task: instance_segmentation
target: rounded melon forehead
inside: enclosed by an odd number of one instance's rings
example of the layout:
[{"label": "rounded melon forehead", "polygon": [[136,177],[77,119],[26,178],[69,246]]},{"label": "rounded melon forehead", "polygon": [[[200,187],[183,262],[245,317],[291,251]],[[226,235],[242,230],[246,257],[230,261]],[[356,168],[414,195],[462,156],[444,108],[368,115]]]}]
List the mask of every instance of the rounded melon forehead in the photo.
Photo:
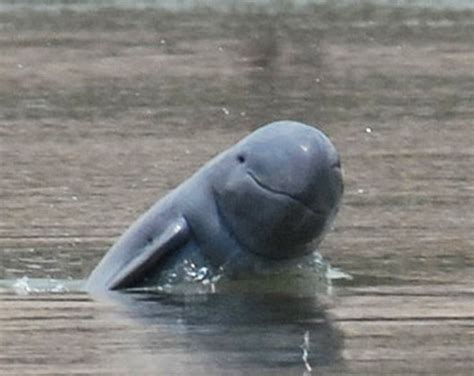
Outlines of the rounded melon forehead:
[{"label": "rounded melon forehead", "polygon": [[275,247],[277,243],[291,246],[306,243],[321,236],[337,210],[343,188],[338,154],[332,143],[320,130],[297,122],[283,121],[264,126],[245,138],[229,151],[226,160],[226,173],[217,184],[218,201],[226,219],[235,234],[256,253],[271,254],[272,250],[262,249]]}]

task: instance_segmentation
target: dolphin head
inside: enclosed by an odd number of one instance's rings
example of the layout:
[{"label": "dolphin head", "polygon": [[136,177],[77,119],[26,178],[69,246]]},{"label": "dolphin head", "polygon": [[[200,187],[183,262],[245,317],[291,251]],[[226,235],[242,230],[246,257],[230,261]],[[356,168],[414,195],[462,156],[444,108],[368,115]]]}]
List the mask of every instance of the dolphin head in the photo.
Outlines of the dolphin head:
[{"label": "dolphin head", "polygon": [[291,258],[299,256],[312,250],[319,242],[337,212],[343,192],[343,185],[340,161],[337,151],[329,139],[320,130],[294,121],[278,121],[262,127],[241,141],[228,151],[219,162],[226,169],[216,181],[213,187],[220,216],[232,235],[250,252],[273,259]]}]

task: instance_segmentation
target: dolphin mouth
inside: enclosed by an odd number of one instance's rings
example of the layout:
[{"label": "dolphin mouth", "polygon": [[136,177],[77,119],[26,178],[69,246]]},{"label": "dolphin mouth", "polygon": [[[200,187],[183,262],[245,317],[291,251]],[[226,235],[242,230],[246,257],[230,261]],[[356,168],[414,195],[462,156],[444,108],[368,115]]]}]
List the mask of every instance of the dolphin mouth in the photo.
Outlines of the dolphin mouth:
[{"label": "dolphin mouth", "polygon": [[276,195],[283,196],[301,205],[307,210],[317,217],[321,217],[325,215],[322,211],[318,211],[312,208],[308,205],[292,195],[287,192],[278,190],[274,188],[268,186],[263,183],[257,178],[253,172],[247,170],[247,175],[262,189]]}]

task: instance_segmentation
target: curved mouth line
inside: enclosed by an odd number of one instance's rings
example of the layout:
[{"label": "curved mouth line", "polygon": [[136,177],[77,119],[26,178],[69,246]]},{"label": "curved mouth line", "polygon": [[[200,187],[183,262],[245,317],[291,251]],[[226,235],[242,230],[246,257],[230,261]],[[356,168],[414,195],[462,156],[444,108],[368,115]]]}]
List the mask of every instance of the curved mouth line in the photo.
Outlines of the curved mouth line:
[{"label": "curved mouth line", "polygon": [[248,176],[261,188],[272,193],[277,195],[281,195],[294,201],[301,205],[306,209],[312,213],[314,215],[319,217],[324,215],[324,213],[316,211],[303,202],[299,199],[286,192],[277,190],[277,189],[272,188],[262,183],[251,171],[247,171]]}]

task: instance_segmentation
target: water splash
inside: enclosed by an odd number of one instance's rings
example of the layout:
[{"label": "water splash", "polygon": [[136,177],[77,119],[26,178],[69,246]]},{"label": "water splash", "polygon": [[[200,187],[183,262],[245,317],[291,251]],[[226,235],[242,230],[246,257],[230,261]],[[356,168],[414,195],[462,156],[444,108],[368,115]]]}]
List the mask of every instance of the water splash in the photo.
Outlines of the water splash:
[{"label": "water splash", "polygon": [[156,281],[153,281],[152,286],[136,288],[132,289],[135,291],[155,291],[173,294],[204,294],[215,293],[216,289],[215,285],[222,276],[221,272],[215,270],[201,260],[197,260],[192,258],[186,258],[170,269],[162,272]]},{"label": "water splash", "polygon": [[274,293],[304,296],[313,296],[319,293],[332,294],[332,281],[340,279],[352,279],[350,275],[337,268],[333,268],[317,251],[307,256],[294,260],[289,260],[267,263],[258,266],[250,272],[237,276],[224,267],[216,270],[208,265],[202,260],[185,259],[168,271],[164,271],[154,285],[145,289],[174,294],[211,294],[220,292],[259,293]]},{"label": "water splash", "polygon": [[[332,284],[333,280],[346,279],[351,280],[352,276],[337,268],[332,267],[318,252],[299,259],[283,261],[261,265],[250,273],[236,277],[223,268],[215,269],[200,259],[186,258],[172,268],[163,272],[150,286],[132,289],[136,291],[191,295],[200,294],[212,294],[221,292],[256,293],[275,293],[302,296],[313,296],[319,293],[332,295]],[[71,279],[32,278],[25,276],[19,279],[5,280],[0,280],[0,291],[22,295],[49,293],[61,294],[75,292],[83,292],[84,281]]]},{"label": "water splash", "polygon": [[353,277],[339,268],[333,267],[332,266],[328,264],[328,267],[326,273],[326,278],[330,281],[343,279],[344,280],[353,280]]},{"label": "water splash", "polygon": [[27,295],[49,293],[54,293],[61,294],[75,292],[82,292],[83,280],[65,279],[65,280],[45,278],[30,278],[27,276],[23,276],[22,278],[0,281],[0,290],[18,295]]}]

